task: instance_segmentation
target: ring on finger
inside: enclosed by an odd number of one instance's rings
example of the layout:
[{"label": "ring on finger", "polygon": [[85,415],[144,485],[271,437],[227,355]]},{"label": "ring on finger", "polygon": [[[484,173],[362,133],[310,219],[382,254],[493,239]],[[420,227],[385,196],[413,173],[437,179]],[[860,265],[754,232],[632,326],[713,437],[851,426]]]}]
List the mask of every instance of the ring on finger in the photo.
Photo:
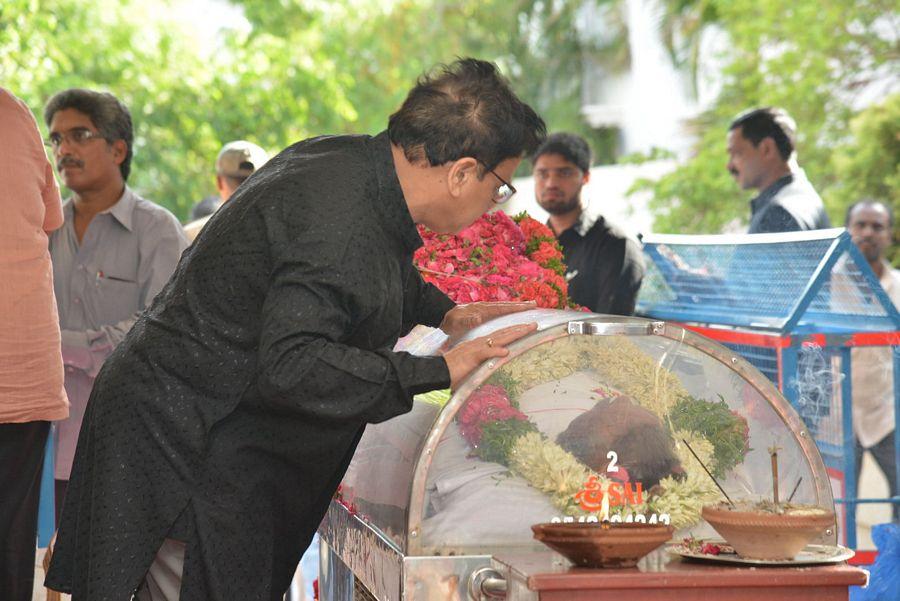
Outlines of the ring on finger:
[{"label": "ring on finger", "polygon": [[494,346],[494,342],[492,338],[488,338],[486,341],[488,347],[491,348]]}]

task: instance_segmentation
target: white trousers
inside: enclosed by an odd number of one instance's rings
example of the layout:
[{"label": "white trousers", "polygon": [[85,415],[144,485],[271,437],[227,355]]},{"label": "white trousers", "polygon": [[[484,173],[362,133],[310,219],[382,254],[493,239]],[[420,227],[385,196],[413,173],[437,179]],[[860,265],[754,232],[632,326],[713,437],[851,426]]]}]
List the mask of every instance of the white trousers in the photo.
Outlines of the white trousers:
[{"label": "white trousers", "polygon": [[166,538],[157,553],[153,562],[146,575],[143,583],[137,593],[137,601],[179,601],[185,551],[185,544],[179,541]]}]

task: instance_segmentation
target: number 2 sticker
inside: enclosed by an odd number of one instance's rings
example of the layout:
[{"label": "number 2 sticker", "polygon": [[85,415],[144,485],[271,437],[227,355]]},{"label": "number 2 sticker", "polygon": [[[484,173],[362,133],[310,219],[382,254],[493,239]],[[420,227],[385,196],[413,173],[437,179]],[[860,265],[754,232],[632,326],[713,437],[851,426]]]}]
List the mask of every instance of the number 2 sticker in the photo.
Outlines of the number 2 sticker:
[{"label": "number 2 sticker", "polygon": [[609,451],[607,454],[607,458],[611,459],[606,471],[609,472],[618,472],[619,470],[617,465],[618,457],[617,453],[614,451]]}]

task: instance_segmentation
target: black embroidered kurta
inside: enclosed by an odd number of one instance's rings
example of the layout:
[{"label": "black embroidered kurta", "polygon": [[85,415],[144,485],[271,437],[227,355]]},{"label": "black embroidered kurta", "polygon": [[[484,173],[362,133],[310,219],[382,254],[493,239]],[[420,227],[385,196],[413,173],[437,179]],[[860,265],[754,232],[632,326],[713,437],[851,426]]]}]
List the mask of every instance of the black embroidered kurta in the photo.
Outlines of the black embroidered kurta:
[{"label": "black embroidered kurta", "polygon": [[397,338],[417,323],[437,326],[453,302],[419,277],[410,257],[421,243],[399,186],[386,133],[376,137],[354,136],[317,138],[290,146],[244,183],[184,254],[174,276],[103,367],[93,388],[80,438],[47,586],[74,593],[73,601],[125,601],[138,586],[165,536],[187,541],[182,601],[280,599],[344,472],[366,422],[378,422],[410,410],[413,394],[450,385],[444,358],[420,358],[390,351]]}]

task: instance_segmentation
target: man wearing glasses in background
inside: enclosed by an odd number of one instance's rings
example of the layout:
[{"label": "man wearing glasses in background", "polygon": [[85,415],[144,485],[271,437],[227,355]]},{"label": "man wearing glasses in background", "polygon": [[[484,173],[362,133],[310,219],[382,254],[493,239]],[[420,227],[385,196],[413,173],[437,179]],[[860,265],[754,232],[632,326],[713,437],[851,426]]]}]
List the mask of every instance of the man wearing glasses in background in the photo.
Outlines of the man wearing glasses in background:
[{"label": "man wearing glasses in background", "polygon": [[628,236],[600,215],[592,221],[585,213],[581,197],[582,188],[590,179],[591,152],[586,140],[569,133],[556,133],[549,136],[532,156],[535,193],[539,205],[550,214],[548,222],[563,249],[570,297],[577,303],[599,313],[626,315],[633,315],[637,295],[645,270],[641,247],[638,241]]},{"label": "man wearing glasses in background", "polygon": [[150,303],[169,278],[188,242],[177,219],[169,211],[137,195],[126,184],[131,167],[133,132],[129,109],[111,94],[81,89],[69,89],[56,94],[47,104],[43,115],[49,130],[49,146],[63,183],[73,194],[63,204],[64,224],[49,237],[62,340],[62,350],[65,367],[65,386],[71,405],[69,418],[56,423],[56,446],[55,467],[57,523],[61,512],[81,424],[94,381],[104,361],[125,336],[137,317]]}]

